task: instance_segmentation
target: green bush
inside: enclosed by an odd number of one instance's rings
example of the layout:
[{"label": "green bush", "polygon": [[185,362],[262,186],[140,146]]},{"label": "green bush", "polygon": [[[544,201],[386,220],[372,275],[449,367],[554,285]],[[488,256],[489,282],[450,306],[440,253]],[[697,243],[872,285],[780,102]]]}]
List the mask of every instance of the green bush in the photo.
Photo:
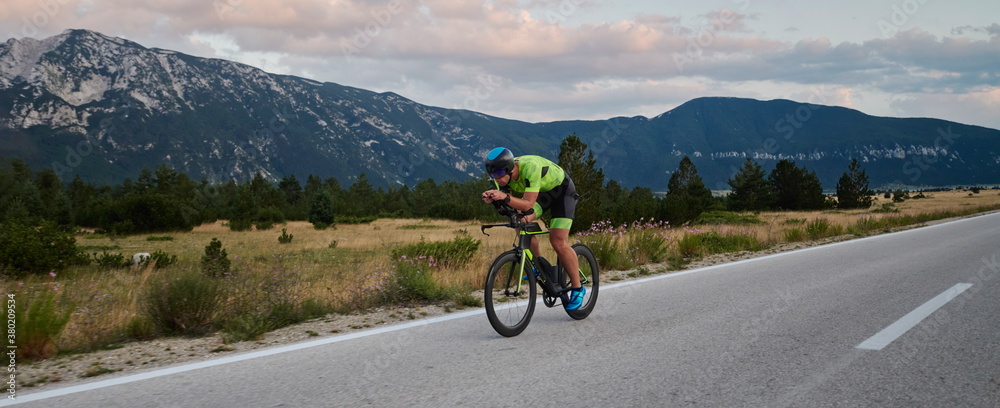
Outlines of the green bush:
[{"label": "green bush", "polygon": [[702,243],[706,251],[710,253],[722,253],[748,251],[758,251],[763,249],[763,245],[753,236],[747,233],[731,233],[721,234],[714,232],[701,233]]},{"label": "green bush", "polygon": [[867,235],[871,232],[882,227],[882,223],[871,217],[864,217],[858,219],[855,223],[847,228],[847,232],[854,235]]},{"label": "green bush", "polygon": [[72,313],[72,307],[68,306],[66,302],[57,298],[55,290],[46,288],[31,295],[30,299],[21,300],[18,297],[18,302],[25,307],[26,312],[18,316],[19,322],[17,333],[17,342],[18,354],[27,360],[46,359],[54,356],[58,353],[57,342],[68,322]]},{"label": "green bush", "polygon": [[870,211],[872,213],[897,213],[899,212],[894,203],[883,203],[880,208],[875,209]]},{"label": "green bush", "polygon": [[453,288],[449,296],[448,297],[454,302],[457,307],[482,307],[483,305],[482,297],[474,294],[467,290],[462,290],[459,288]]},{"label": "green bush", "polygon": [[165,268],[172,265],[176,263],[177,259],[177,255],[170,255],[163,251],[158,250],[151,253],[148,261],[155,262],[156,269]]},{"label": "green bush", "polygon": [[705,252],[702,234],[685,234],[678,242],[678,251],[683,258],[701,257]]},{"label": "green bush", "polygon": [[423,300],[435,301],[445,299],[448,295],[447,290],[439,285],[431,276],[431,272],[434,265],[429,259],[418,258],[414,259],[409,258],[401,259],[395,263],[396,280],[399,290],[399,299],[416,301]]},{"label": "green bush", "polygon": [[257,340],[265,333],[312,318],[324,316],[330,309],[312,298],[300,305],[291,304],[291,299],[284,299],[268,305],[267,309],[257,313],[246,313],[233,316],[223,323],[221,329],[223,342],[227,344],[236,342]]},{"label": "green bush", "polygon": [[818,218],[806,225],[806,233],[810,239],[814,240],[839,235],[843,233],[843,227],[838,225],[831,224],[828,219]]},{"label": "green bush", "polygon": [[279,327],[270,320],[269,315],[241,315],[233,317],[225,322],[220,329],[222,339],[225,344],[229,344],[244,341],[250,341],[259,339],[264,334]]},{"label": "green bush", "polygon": [[792,242],[799,242],[807,240],[806,234],[801,228],[795,227],[797,228],[791,228],[784,231],[784,235],[785,241]]},{"label": "green bush", "polygon": [[628,258],[622,250],[616,236],[599,234],[580,238],[581,242],[588,246],[592,250],[601,269],[618,270],[630,269],[634,266],[634,262]]},{"label": "green bush", "polygon": [[345,224],[365,224],[370,223],[375,221],[379,218],[375,216],[353,216],[341,217],[337,216],[336,219],[336,223]]},{"label": "green bush", "polygon": [[902,202],[910,198],[908,192],[901,190],[897,190],[893,192],[892,198],[893,202]]},{"label": "green bush", "polygon": [[590,229],[577,235],[577,239],[589,247],[595,255],[600,267],[613,270],[622,270],[629,269],[638,264],[661,262],[666,259],[669,242],[667,234],[669,222],[642,218],[627,225],[613,226],[610,221],[602,221],[593,223]]},{"label": "green bush", "polygon": [[323,316],[330,311],[330,307],[319,301],[311,298],[304,301],[300,299],[298,288],[301,277],[293,271],[279,270],[265,270],[261,273],[245,274],[235,278],[219,279],[226,301],[220,308],[219,319],[224,341],[229,343],[256,339],[264,333],[311,318]]},{"label": "green bush", "polygon": [[173,241],[175,237],[169,236],[147,236],[146,241]]},{"label": "green bush", "polygon": [[457,266],[464,265],[470,261],[475,254],[481,242],[468,237],[458,237],[450,241],[428,242],[422,239],[420,242],[396,248],[392,250],[392,257],[396,259],[406,257],[410,258],[429,257],[432,263],[437,263],[442,265]]},{"label": "green bush", "polygon": [[76,241],[71,231],[66,230],[49,221],[44,221],[37,227],[14,221],[0,225],[0,272],[13,277],[22,277],[29,274],[36,274],[59,270],[71,265],[89,264],[90,260],[76,245]]},{"label": "green bush", "polygon": [[274,224],[285,223],[286,221],[284,213],[279,209],[273,206],[269,206],[258,211],[256,218],[258,225],[263,222],[268,222],[272,225]]},{"label": "green bush", "polygon": [[201,335],[210,331],[214,322],[215,313],[220,302],[219,285],[217,281],[195,271],[184,271],[176,275],[168,275],[153,281],[144,295],[146,315],[161,334]]},{"label": "green bush", "polygon": [[710,211],[701,214],[694,222],[696,224],[736,224],[740,225],[745,224],[763,224],[764,222],[754,215],[748,214],[743,214],[725,211]]},{"label": "green bush", "polygon": [[139,340],[150,340],[155,338],[157,334],[157,330],[156,326],[148,316],[144,315],[134,316],[125,327],[125,335],[128,339]]},{"label": "green bush", "polygon": [[210,277],[222,277],[228,275],[231,270],[231,262],[228,258],[227,250],[222,249],[222,243],[216,238],[212,238],[212,241],[205,248],[205,253],[202,257],[201,264],[202,273]]},{"label": "green bush", "polygon": [[238,232],[242,231],[249,231],[253,228],[254,224],[252,220],[248,219],[233,219],[228,221],[227,226],[231,229],[229,230]]},{"label": "green bush", "polygon": [[123,255],[119,253],[109,253],[104,251],[100,254],[92,253],[93,263],[105,269],[115,269],[126,268],[131,265],[131,259],[128,259]]},{"label": "green bush", "polygon": [[650,229],[634,229],[629,233],[626,241],[626,245],[631,255],[632,263],[637,264],[642,264],[651,262],[656,263],[663,261],[666,256],[668,241],[662,230]]},{"label": "green bush", "polygon": [[684,258],[692,258],[712,254],[747,251],[758,251],[763,249],[763,245],[752,235],[748,233],[734,232],[720,234],[720,233],[712,231],[713,232],[692,233],[688,233],[678,241],[678,248],[680,255]]},{"label": "green bush", "polygon": [[332,312],[332,308],[327,304],[320,300],[313,298],[307,298],[299,307],[299,314],[302,320],[305,320],[322,317]]},{"label": "green bush", "polygon": [[287,229],[283,228],[281,236],[278,237],[278,242],[284,244],[291,243],[294,235],[288,234],[287,233]]},{"label": "green bush", "polygon": [[126,220],[112,223],[103,230],[105,230],[112,235],[128,235],[136,232],[136,227],[131,220]]}]

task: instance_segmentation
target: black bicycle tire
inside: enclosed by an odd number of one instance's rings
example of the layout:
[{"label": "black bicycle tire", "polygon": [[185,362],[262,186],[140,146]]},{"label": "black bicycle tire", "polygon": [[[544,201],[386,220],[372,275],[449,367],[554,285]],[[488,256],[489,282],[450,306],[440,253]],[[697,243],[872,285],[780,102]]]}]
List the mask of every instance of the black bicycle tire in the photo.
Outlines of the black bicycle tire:
[{"label": "black bicycle tire", "polygon": [[[520,260],[515,251],[507,251],[497,257],[491,265],[484,283],[484,305],[488,319],[492,327],[501,335],[507,337],[514,337],[523,332],[529,324],[535,308],[537,292],[536,279],[532,273],[527,274],[528,282],[521,284],[522,288],[526,287],[528,291],[528,304],[524,314],[515,324],[506,324],[498,314],[493,301],[494,285],[497,281],[498,275],[505,272],[509,274],[511,270],[504,270],[503,266],[513,262],[515,267]],[[512,279],[521,280],[520,273]]]},{"label": "black bicycle tire", "polygon": [[[600,282],[600,273],[596,258],[591,250],[585,244],[579,243],[572,246],[578,257],[583,257],[590,266],[591,274],[589,278],[592,286],[588,288],[589,296],[581,307],[572,311],[566,310],[567,314],[572,318],[578,320],[584,319],[590,315],[594,308],[598,298]],[[560,273],[565,274],[565,272]]]}]

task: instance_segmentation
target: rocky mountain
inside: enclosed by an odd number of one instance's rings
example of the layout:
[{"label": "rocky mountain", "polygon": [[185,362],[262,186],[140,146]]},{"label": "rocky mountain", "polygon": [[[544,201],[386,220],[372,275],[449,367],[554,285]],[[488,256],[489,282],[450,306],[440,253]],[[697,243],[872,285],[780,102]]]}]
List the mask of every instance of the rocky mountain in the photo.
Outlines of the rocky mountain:
[{"label": "rocky mountain", "polygon": [[784,157],[817,172],[826,187],[832,189],[852,157],[861,160],[874,184],[936,185],[1000,183],[1000,131],[933,119],[879,118],[848,109],[782,100],[766,101],[731,98],[699,98],[656,117],[614,118],[602,121],[519,122],[468,111],[425,106],[393,93],[379,93],[291,76],[271,74],[244,64],[145,47],[130,41],[85,30],[70,30],[47,39],[11,39],[0,46],[0,157],[20,157],[34,168],[51,167],[66,180],[79,173],[86,181],[115,183],[163,163],[196,179],[203,177],[211,181],[244,180],[259,172],[273,180],[289,174],[336,177],[346,184],[363,171],[375,184],[413,184],[421,179],[461,179],[481,175],[481,157],[494,146],[508,146],[517,152],[556,156],[560,141],[574,132],[589,145],[608,177],[624,184],[662,190],[682,156],[690,155],[709,186],[718,190],[748,156],[769,167]]}]

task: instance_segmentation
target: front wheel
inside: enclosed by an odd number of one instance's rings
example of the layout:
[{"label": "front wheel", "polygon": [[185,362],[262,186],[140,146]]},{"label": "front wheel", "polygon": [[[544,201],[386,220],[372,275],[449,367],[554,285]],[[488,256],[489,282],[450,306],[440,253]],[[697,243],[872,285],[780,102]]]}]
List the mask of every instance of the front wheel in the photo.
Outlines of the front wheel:
[{"label": "front wheel", "polygon": [[[584,244],[579,243],[572,246],[572,247],[578,258],[580,270],[580,278],[582,286],[586,288],[585,296],[581,307],[572,311],[567,311],[567,314],[574,319],[579,320],[586,318],[593,310],[597,301],[599,290],[599,268],[595,257],[590,249]],[[564,282],[568,282],[568,278],[562,270],[560,280],[561,278]]]},{"label": "front wheel", "polygon": [[514,251],[509,251],[500,255],[493,263],[487,275],[484,287],[484,302],[487,316],[493,328],[500,334],[506,337],[512,337],[522,333],[527,326],[533,313],[536,301],[536,282],[534,274],[525,274],[529,279],[522,279],[522,272],[521,259]]}]

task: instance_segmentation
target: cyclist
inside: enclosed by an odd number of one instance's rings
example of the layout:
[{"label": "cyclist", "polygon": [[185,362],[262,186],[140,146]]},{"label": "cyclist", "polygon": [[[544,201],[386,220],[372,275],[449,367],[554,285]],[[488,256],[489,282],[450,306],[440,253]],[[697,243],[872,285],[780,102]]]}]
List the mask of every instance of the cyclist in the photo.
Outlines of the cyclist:
[{"label": "cyclist", "polygon": [[[514,209],[528,214],[525,220],[530,222],[544,211],[551,211],[552,217],[550,228],[550,243],[557,254],[560,265],[564,266],[571,283],[570,301],[563,306],[570,311],[578,309],[582,304],[586,289],[581,285],[579,273],[579,262],[575,252],[569,244],[569,234],[579,196],[571,179],[558,165],[547,159],[539,156],[527,155],[515,158],[511,150],[501,147],[497,147],[488,153],[484,162],[488,174],[504,191],[494,189],[483,192],[482,198],[485,203],[500,201]],[[531,243],[531,252],[538,254],[538,239],[533,237]],[[521,198],[514,197],[507,191],[512,191],[521,194]]]}]

